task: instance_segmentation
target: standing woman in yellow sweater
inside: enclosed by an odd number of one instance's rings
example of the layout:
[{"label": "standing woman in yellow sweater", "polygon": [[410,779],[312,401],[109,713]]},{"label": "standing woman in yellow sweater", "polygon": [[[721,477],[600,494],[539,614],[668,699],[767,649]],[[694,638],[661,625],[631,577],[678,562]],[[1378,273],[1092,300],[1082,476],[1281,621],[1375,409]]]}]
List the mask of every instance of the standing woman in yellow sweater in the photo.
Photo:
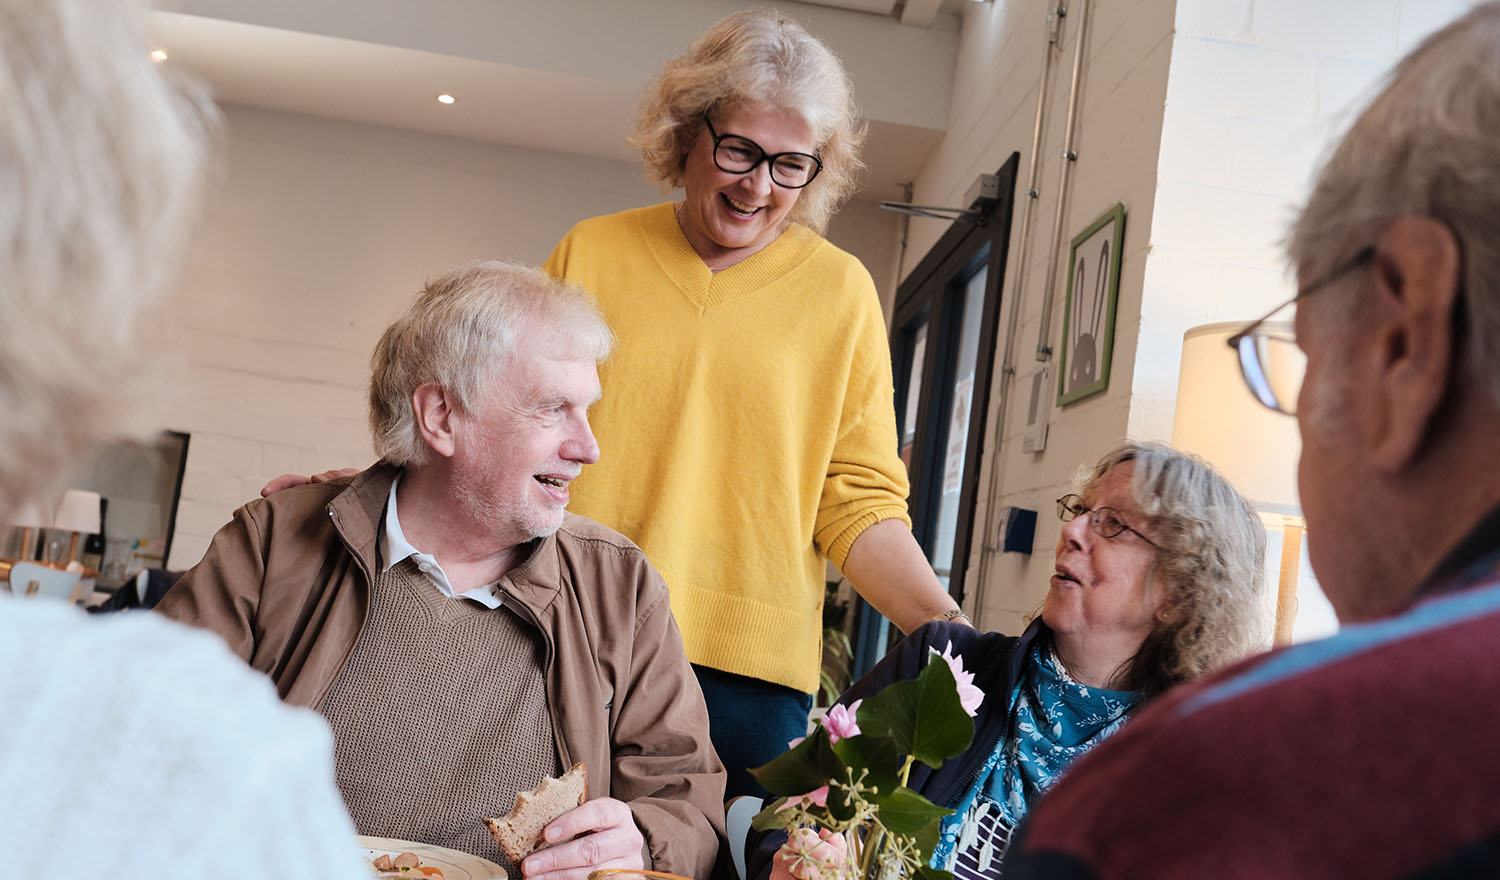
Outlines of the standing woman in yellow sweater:
[{"label": "standing woman in yellow sweater", "polygon": [[935,618],[961,617],[909,530],[906,471],[897,454],[890,356],[876,290],[864,266],[820,236],[834,210],[855,190],[862,134],[847,73],[832,52],[797,23],[766,10],[746,10],[722,19],[661,71],[646,92],[634,138],[650,177],[683,193],[680,200],[580,222],[556,247],[544,268],[594,293],[619,341],[615,356],[600,369],[605,396],[590,414],[603,457],[572,484],[572,509],[621,531],[640,545],[671,587],[672,605],[708,704],[713,741],[730,773],[728,795],[760,791],[745,769],[766,762],[803,733],[819,675],[824,558],[833,561],[860,594],[905,632]]}]

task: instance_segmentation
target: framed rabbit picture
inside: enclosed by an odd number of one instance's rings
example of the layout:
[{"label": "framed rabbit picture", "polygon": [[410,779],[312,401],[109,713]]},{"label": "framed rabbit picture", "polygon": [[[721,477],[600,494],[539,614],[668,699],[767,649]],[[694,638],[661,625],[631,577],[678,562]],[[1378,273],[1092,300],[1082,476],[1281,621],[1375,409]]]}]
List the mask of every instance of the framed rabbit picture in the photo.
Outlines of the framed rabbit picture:
[{"label": "framed rabbit picture", "polygon": [[1061,352],[1059,364],[1058,405],[1066,405],[1105,390],[1108,385],[1113,344],[1125,214],[1123,204],[1116,204],[1101,215],[1071,241]]}]

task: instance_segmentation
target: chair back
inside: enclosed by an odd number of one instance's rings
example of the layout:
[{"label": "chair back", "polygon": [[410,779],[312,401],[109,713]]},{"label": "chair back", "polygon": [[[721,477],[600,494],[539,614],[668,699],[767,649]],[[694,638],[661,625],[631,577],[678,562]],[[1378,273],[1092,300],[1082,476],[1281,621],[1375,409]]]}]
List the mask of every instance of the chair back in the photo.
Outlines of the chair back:
[{"label": "chair back", "polygon": [[763,799],[749,795],[741,795],[731,799],[726,805],[726,837],[733,865],[739,880],[745,880],[746,876],[747,845],[751,829],[751,821],[763,808],[765,803]]},{"label": "chair back", "polygon": [[21,597],[43,597],[71,601],[82,577],[82,573],[56,569],[34,562],[17,562],[11,568],[8,576],[12,594]]}]

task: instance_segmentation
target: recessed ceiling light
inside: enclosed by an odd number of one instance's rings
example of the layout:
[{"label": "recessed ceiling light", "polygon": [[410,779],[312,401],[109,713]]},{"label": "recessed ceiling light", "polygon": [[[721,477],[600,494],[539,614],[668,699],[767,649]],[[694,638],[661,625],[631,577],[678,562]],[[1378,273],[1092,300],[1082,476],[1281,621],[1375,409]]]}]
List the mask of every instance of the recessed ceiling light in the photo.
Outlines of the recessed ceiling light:
[{"label": "recessed ceiling light", "polygon": [[151,51],[150,56],[153,61],[158,63],[166,61],[168,58],[168,53],[162,49],[155,49]]},{"label": "recessed ceiling light", "polygon": [[438,103],[447,104],[453,104],[456,100],[451,94],[441,94],[437,96]]}]

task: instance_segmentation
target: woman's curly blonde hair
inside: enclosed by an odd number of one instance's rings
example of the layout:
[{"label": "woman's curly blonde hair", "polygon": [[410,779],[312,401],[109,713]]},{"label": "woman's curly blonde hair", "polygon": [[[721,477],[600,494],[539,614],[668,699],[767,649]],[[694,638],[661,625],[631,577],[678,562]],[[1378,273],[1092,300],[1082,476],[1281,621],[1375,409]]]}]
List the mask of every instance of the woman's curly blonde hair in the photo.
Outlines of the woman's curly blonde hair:
[{"label": "woman's curly blonde hair", "polygon": [[707,113],[717,107],[746,102],[764,102],[786,107],[799,114],[812,129],[822,171],[802,192],[788,217],[822,234],[835,210],[856,190],[863,165],[858,154],[866,133],[854,101],[851,81],[835,54],[797,22],[772,10],[752,9],[733,13],[714,24],[682,55],[668,62],[648,87],[637,115],[637,127],[628,142],[641,151],[647,178],[662,184],[664,191],[683,185],[686,155]]},{"label": "woman's curly blonde hair", "polygon": [[1114,468],[1132,462],[1131,492],[1136,505],[1147,519],[1152,541],[1161,549],[1155,566],[1166,589],[1166,621],[1160,622],[1126,666],[1123,683],[1148,697],[1269,647],[1269,620],[1264,567],[1267,533],[1257,514],[1240,492],[1204,460],[1161,443],[1124,441],[1107,452],[1083,477],[1083,493],[1103,481]]}]

